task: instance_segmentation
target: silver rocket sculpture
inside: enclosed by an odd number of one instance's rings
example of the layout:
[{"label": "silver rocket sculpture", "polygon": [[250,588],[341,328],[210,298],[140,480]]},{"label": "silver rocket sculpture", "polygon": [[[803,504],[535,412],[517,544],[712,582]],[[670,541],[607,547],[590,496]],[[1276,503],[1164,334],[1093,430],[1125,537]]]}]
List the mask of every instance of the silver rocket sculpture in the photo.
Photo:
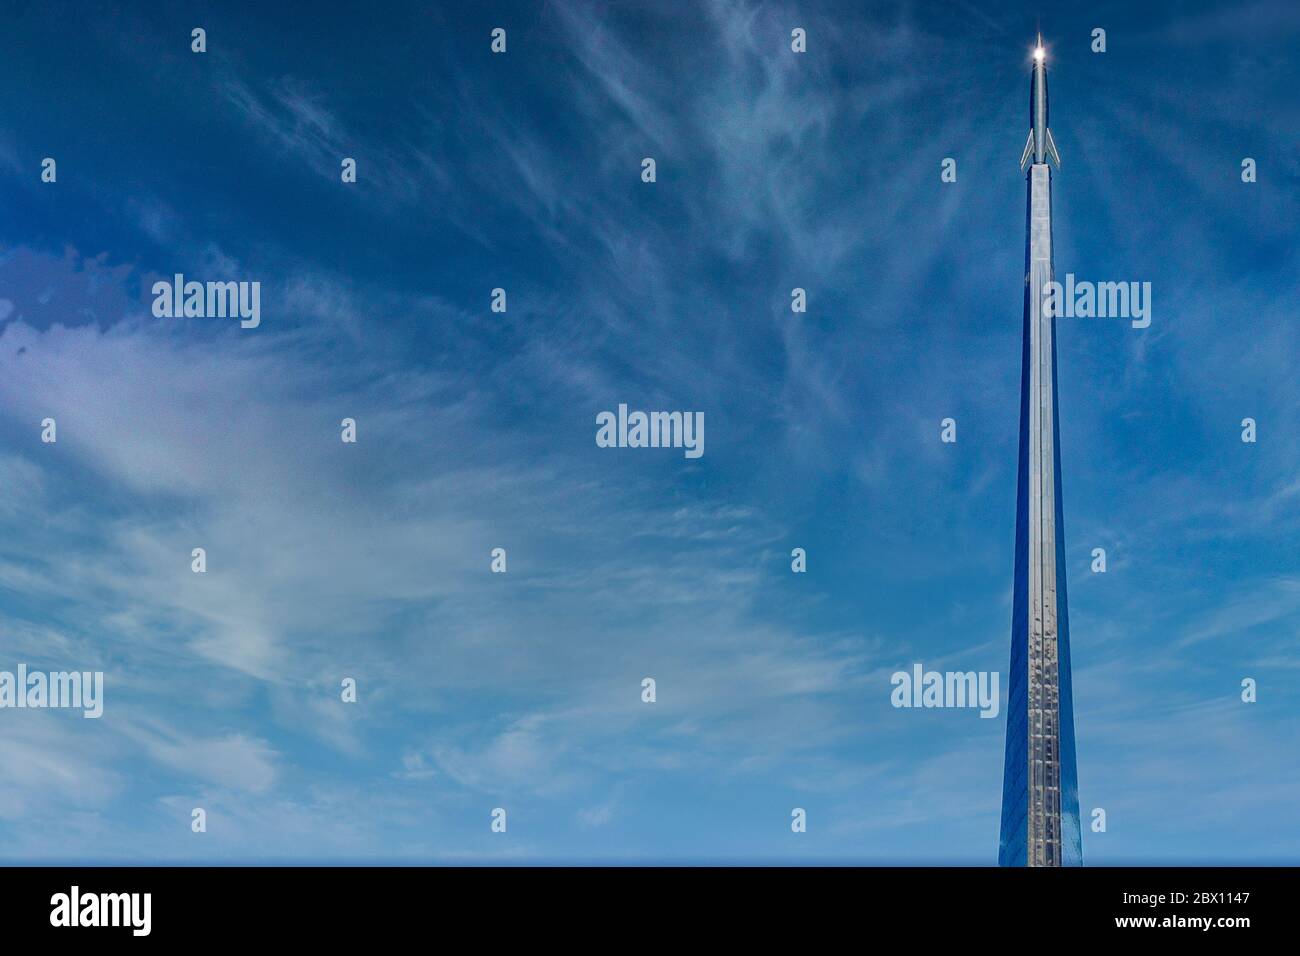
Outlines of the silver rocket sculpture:
[{"label": "silver rocket sculpture", "polygon": [[1021,409],[1013,611],[999,864],[1007,866],[1049,866],[1082,864],[1078,803],[1062,511],[1056,377],[1055,319],[1044,307],[1047,284],[1053,280],[1051,164],[1060,169],[1060,158],[1048,122],[1046,54],[1040,34],[1034,51],[1030,90],[1030,128],[1021,159],[1021,171],[1027,173],[1028,209],[1023,324]]}]

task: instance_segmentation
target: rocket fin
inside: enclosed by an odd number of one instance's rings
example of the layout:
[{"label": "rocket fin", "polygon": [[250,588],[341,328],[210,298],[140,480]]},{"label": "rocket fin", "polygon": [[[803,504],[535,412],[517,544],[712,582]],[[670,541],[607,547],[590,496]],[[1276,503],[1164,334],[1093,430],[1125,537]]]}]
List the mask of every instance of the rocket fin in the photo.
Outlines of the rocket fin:
[{"label": "rocket fin", "polygon": [[1061,160],[1053,137],[1050,128],[1046,128],[1046,134],[1045,155],[1051,158],[1055,163],[1059,170],[1061,166]]},{"label": "rocket fin", "polygon": [[1023,173],[1028,165],[1034,151],[1034,133],[1032,127],[1029,132],[1028,137],[1020,162],[1020,168]]}]

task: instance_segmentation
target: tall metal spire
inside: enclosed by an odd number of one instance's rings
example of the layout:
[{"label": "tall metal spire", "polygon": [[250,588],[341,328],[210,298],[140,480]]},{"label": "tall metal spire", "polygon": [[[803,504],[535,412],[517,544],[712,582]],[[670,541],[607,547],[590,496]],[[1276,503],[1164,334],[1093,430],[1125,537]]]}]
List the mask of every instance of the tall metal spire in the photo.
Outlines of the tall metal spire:
[{"label": "tall metal spire", "polygon": [[1048,123],[1046,51],[1040,34],[1033,55],[1030,90],[1030,133],[1020,162],[1026,171],[1028,212],[1023,320],[1022,379],[1013,614],[999,864],[1010,866],[1080,865],[1082,861],[1077,791],[1062,511],[1056,377],[1055,319],[1044,308],[1046,286],[1053,280],[1051,174],[1048,160],[1061,165]]}]

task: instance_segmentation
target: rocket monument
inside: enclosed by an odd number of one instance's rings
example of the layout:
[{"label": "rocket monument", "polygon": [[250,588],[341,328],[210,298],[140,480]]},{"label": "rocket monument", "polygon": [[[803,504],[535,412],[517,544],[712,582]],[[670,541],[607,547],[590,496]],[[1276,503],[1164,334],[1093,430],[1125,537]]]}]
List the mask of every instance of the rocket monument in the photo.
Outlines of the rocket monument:
[{"label": "rocket monument", "polygon": [[1030,128],[1020,163],[1027,182],[1026,261],[1024,282],[1022,366],[1013,611],[999,860],[1002,866],[1060,866],[1082,864],[1074,732],[1061,487],[1056,372],[1055,318],[1044,309],[1046,285],[1053,280],[1052,165],[1060,169],[1060,158],[1048,122],[1046,54],[1040,34],[1033,56],[1030,90]]}]

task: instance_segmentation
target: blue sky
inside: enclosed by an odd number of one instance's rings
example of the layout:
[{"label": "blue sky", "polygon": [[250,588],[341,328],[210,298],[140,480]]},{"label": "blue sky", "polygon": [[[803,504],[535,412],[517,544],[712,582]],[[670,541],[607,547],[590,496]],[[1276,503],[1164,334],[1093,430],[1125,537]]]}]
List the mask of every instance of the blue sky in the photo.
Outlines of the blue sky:
[{"label": "blue sky", "polygon": [[[1005,674],[1010,640],[1025,194],[1017,164],[1027,128],[1028,48],[1040,24],[1050,51],[1058,275],[1152,282],[1152,324],[1062,319],[1059,331],[1061,434],[1081,808],[1106,808],[1108,832],[1084,834],[1085,862],[1297,862],[1300,716],[1300,392],[1296,325],[1300,10],[1289,3],[1029,5],[703,2],[182,5],[109,14],[49,3],[6,14],[0,133],[0,666],[105,671],[105,717],[53,710],[0,711],[0,845],[5,859],[504,861],[824,861],[994,863],[1005,723],[965,710],[893,710],[889,675],[913,665]],[[595,414],[618,406],[704,411],[707,453],[596,448]],[[152,317],[151,283],[173,275],[262,282],[262,323]],[[492,548],[508,549],[508,574],[488,573]],[[341,418],[358,420],[358,444],[339,442]],[[790,573],[791,548],[808,549],[808,573]],[[489,832],[492,807],[509,811],[507,834]],[[357,158],[358,183],[339,182],[342,157]],[[791,807],[808,810],[808,833],[790,832]],[[208,30],[208,53],[190,53],[192,27]],[[1107,549],[1107,574],[1088,572],[1093,547]],[[958,420],[957,444],[939,442],[942,418]],[[806,315],[789,310],[794,286],[809,290]],[[339,701],[344,676],[359,681],[358,703]],[[492,288],[508,290],[508,313],[489,311]],[[44,156],[58,160],[58,183],[39,181]],[[790,52],[792,28],[808,30],[808,53]],[[940,183],[942,158],[958,160],[958,182]],[[1258,443],[1239,441],[1245,416],[1259,421]],[[208,810],[208,833],[190,832],[194,806]],[[58,443],[39,441],[44,417],[57,418]],[[1107,29],[1107,53],[1089,52],[1094,26]],[[1238,699],[1246,676],[1259,681],[1258,703]],[[191,574],[190,549],[202,546],[209,571]],[[640,182],[644,156],[657,159],[658,182]],[[507,29],[507,54],[488,50],[496,26]],[[1245,156],[1258,161],[1258,183],[1240,182]],[[640,702],[644,676],[657,679],[657,703]]]}]

